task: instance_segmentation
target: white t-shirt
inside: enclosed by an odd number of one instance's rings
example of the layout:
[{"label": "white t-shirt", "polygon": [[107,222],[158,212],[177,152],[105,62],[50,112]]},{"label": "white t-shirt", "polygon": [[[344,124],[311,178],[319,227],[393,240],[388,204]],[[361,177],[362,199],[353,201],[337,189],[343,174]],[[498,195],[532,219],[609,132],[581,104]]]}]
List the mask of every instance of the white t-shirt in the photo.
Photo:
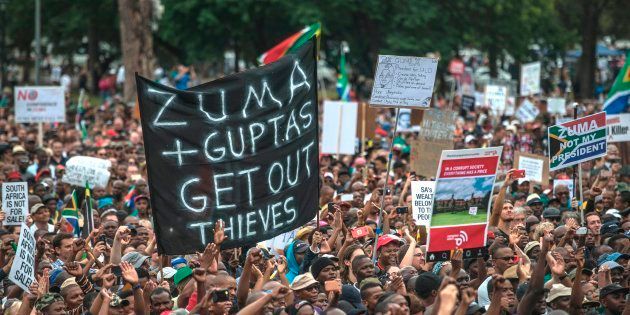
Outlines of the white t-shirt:
[{"label": "white t-shirt", "polygon": [[479,305],[485,308],[490,305],[490,301],[488,291],[488,285],[492,277],[488,276],[482,283],[479,287],[478,289],[477,296],[477,300]]},{"label": "white t-shirt", "polygon": [[[35,233],[38,229],[36,224],[34,222],[30,227],[29,229],[32,234],[36,234]],[[55,226],[49,223],[48,224],[48,232],[50,233],[54,232]]]}]

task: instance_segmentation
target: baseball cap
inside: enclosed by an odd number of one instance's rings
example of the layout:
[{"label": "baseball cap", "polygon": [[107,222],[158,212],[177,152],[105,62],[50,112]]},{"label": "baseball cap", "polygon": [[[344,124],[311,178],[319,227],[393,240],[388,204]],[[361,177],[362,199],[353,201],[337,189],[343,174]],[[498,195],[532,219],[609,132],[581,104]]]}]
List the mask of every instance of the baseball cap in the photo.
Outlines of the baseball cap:
[{"label": "baseball cap", "polygon": [[307,250],[309,246],[308,244],[302,241],[296,241],[294,249],[296,253],[305,253]]},{"label": "baseball cap", "polygon": [[607,214],[611,215],[618,219],[621,219],[622,217],[619,210],[615,209],[610,209],[606,211],[606,215]]},{"label": "baseball cap", "polygon": [[7,180],[20,180],[22,179],[21,174],[17,171],[11,171],[7,176]]},{"label": "baseball cap", "polygon": [[623,269],[625,268],[616,262],[614,261],[606,261],[599,265],[599,268],[606,267],[607,267],[611,270],[620,268]]},{"label": "baseball cap", "polygon": [[187,266],[186,266],[177,270],[173,278],[174,278],[174,284],[178,284],[182,281],[193,274],[191,273],[193,272],[191,268]]},{"label": "baseball cap", "polygon": [[149,197],[143,194],[139,195],[134,198],[134,202],[135,204],[138,200],[142,199],[146,199],[145,200],[149,201]]},{"label": "baseball cap", "polygon": [[293,282],[292,282],[290,286],[291,290],[295,291],[304,289],[314,284],[318,284],[318,283],[310,272],[302,274],[301,274],[295,277]]},{"label": "baseball cap", "polygon": [[603,223],[600,229],[600,232],[602,235],[607,234],[613,234],[619,232],[621,229],[619,225],[616,221],[609,221]]},{"label": "baseball cap", "polygon": [[399,244],[399,245],[402,243],[400,239],[396,236],[392,235],[383,235],[378,238],[376,250],[378,251],[381,247],[393,242],[395,242]]},{"label": "baseball cap", "polygon": [[25,153],[27,153],[27,152],[24,148],[24,147],[20,145],[17,145],[13,147],[12,152],[13,155]]},{"label": "baseball cap", "polygon": [[144,264],[145,260],[150,258],[149,256],[143,255],[137,252],[129,252],[122,257],[121,260],[124,261],[128,262],[134,266],[134,268],[139,268]]},{"label": "baseball cap", "polygon": [[550,208],[545,209],[542,214],[542,217],[546,219],[549,218],[560,218],[560,211],[559,209],[552,207],[548,207]]},{"label": "baseball cap", "polygon": [[607,295],[619,292],[626,294],[629,292],[630,288],[622,287],[621,285],[617,284],[610,284],[600,289],[599,296],[600,300],[604,298]]},{"label": "baseball cap", "polygon": [[37,213],[38,210],[42,208],[46,208],[46,206],[45,205],[41,203],[37,203],[31,207],[30,212],[31,215]]},{"label": "baseball cap", "polygon": [[553,285],[547,297],[546,302],[549,303],[560,297],[569,296],[571,296],[572,289],[561,284],[553,284]]},{"label": "baseball cap", "polygon": [[542,203],[542,202],[539,195],[537,194],[531,194],[527,197],[526,202],[526,203],[529,207],[530,206],[537,203]]},{"label": "baseball cap", "polygon": [[467,135],[465,138],[464,142],[467,144],[473,141],[476,141],[476,137],[472,135]]},{"label": "baseball cap", "polygon": [[439,287],[441,282],[441,278],[437,275],[436,275],[431,272],[425,272],[417,276],[414,289],[417,294],[421,297],[427,297],[433,290],[437,290]]},{"label": "baseball cap", "polygon": [[[159,270],[157,273],[157,279],[160,284],[164,279],[169,279],[173,278],[177,271],[176,269],[167,266],[167,267],[162,268],[161,273]],[[163,275],[163,279],[162,278],[162,273]]]}]

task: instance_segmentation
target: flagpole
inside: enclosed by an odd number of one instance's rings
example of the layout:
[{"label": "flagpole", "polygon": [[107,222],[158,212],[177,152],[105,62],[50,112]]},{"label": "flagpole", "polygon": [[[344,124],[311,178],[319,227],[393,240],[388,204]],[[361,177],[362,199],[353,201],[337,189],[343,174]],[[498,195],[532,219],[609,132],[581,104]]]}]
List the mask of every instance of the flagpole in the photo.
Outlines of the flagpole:
[{"label": "flagpole", "polygon": [[[361,104],[362,118],[361,125],[362,123],[361,132],[361,138],[360,151],[361,153],[365,152],[366,138],[365,139],[366,118],[366,111],[367,103],[363,102]],[[367,166],[366,168],[364,164],[362,175],[362,176],[364,182],[367,177]]]},{"label": "flagpole", "polygon": [[390,169],[393,153],[393,142],[396,135],[398,123],[399,113],[400,108],[396,108],[396,116],[394,126],[394,131],[390,143],[387,165],[385,180],[383,187],[383,193],[381,196],[379,213],[377,223],[377,231],[375,231],[375,236],[373,248],[373,256],[372,258],[373,264],[376,264],[377,256],[377,251],[376,249],[379,237],[378,233],[378,229],[381,225],[383,220],[384,196],[387,193]]},{"label": "flagpole", "polygon": [[[574,165],[573,168],[573,197],[577,199],[578,195],[578,186],[579,184],[580,196],[581,196],[581,163],[577,164],[579,165]],[[574,120],[578,118],[578,104],[579,103],[575,102],[572,104],[573,110],[573,116]],[[584,215],[583,211],[580,210],[581,220],[582,223],[584,223]],[[575,182],[578,180],[577,175],[578,177],[578,172],[579,174],[580,181],[579,183]],[[580,202],[582,198],[580,197]],[[572,202],[572,200],[569,201]]]}]

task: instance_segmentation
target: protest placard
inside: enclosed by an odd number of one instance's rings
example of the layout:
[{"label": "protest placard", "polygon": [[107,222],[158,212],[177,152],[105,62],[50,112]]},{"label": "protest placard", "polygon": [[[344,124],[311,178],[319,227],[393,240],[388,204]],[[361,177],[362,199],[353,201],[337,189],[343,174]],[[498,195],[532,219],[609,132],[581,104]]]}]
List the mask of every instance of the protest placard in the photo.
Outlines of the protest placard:
[{"label": "protest placard", "polygon": [[491,197],[496,176],[497,169],[502,151],[502,147],[492,147],[480,149],[450,150],[442,152],[436,181],[431,226],[429,231],[427,261],[444,261],[450,258],[451,250],[458,248],[464,250],[464,258],[474,258],[483,256],[483,250],[486,244],[487,230],[487,223],[490,215]]},{"label": "protest placard", "polygon": [[21,226],[19,239],[15,256],[8,278],[10,280],[24,291],[30,292],[29,286],[35,281],[35,255],[36,243],[35,238],[26,224],[22,222]]},{"label": "protest placard", "polygon": [[521,68],[520,85],[520,95],[524,96],[541,93],[540,83],[541,71],[541,62],[531,62],[533,63],[523,64]]},{"label": "protest placard", "polygon": [[14,96],[15,100],[15,121],[18,123],[35,123],[39,122],[46,123],[65,122],[65,99],[64,88],[61,86],[23,86],[21,87],[16,87]]},{"label": "protest placard", "polygon": [[608,130],[608,142],[625,142],[630,141],[630,113],[626,113],[622,114],[607,115],[606,123]]},{"label": "protest placard", "polygon": [[77,186],[83,186],[87,183],[92,187],[107,187],[108,182],[111,174],[108,169],[111,167],[111,162],[108,160],[85,156],[76,156],[69,159],[66,163],[66,171],[63,176],[62,182]]},{"label": "protest placard", "polygon": [[534,121],[537,116],[538,116],[540,112],[538,108],[531,102],[527,99],[524,99],[520,106],[519,107],[515,115],[517,119],[524,123],[530,122]]},{"label": "protest placard", "polygon": [[5,214],[5,218],[3,221],[3,226],[14,225],[20,225],[26,221],[26,218],[29,213],[28,208],[28,188],[26,182],[2,182],[2,210]]},{"label": "protest placard", "polygon": [[453,136],[455,129],[455,121],[457,114],[451,111],[432,108],[425,111],[417,139],[411,141],[410,158],[411,169],[419,175],[429,178],[434,177],[437,171],[437,165],[434,161],[439,160],[442,150],[453,150]]},{"label": "protest placard", "polygon": [[355,154],[357,113],[358,106],[356,102],[332,101],[324,101],[323,124],[321,153],[342,154]]},{"label": "protest placard", "polygon": [[605,112],[595,114],[560,124],[548,127],[548,150],[550,154],[550,163],[549,167],[550,171],[560,169],[599,157],[606,155],[607,146],[606,125],[606,116]]},{"label": "protest placard", "polygon": [[370,102],[370,106],[398,107],[427,108],[430,106],[437,69],[438,59],[434,58],[416,57],[385,55],[379,55]]},{"label": "protest placard", "polygon": [[517,180],[520,183],[527,180],[528,181],[539,183],[543,186],[549,186],[549,169],[548,165],[549,161],[547,157],[523,152],[517,151],[515,152],[514,167],[516,169],[525,170],[525,177]]},{"label": "protest placard", "polygon": [[563,98],[548,98],[547,101],[547,110],[550,114],[559,115],[565,115],[567,114],[566,109],[566,100]]},{"label": "protest placard", "polygon": [[268,248],[270,248],[274,253],[279,254],[285,255],[287,254],[282,252],[284,252],[284,248],[294,240],[296,234],[299,229],[297,229],[278,235],[268,240],[264,241],[264,245]]},{"label": "protest placard", "polygon": [[507,98],[507,86],[491,85],[486,85],[485,89],[484,100],[484,104],[492,109],[494,113],[501,114],[505,111]]},{"label": "protest placard", "polygon": [[463,95],[462,98],[462,108],[470,112],[474,111],[475,109],[475,102],[476,98],[474,96],[468,95]]},{"label": "protest placard", "polygon": [[200,251],[212,240],[215,223],[219,220],[224,221],[227,239],[221,248],[232,248],[256,243],[293,230],[315,217],[318,204],[319,167],[318,110],[315,42],[310,40],[293,53],[264,66],[221,78],[186,90],[177,90],[138,76],[137,82],[153,212],[159,253],[170,255],[179,255]]},{"label": "protest placard", "polygon": [[435,185],[435,181],[411,181],[412,207],[412,215],[416,225],[420,225],[429,226],[430,224],[433,207],[433,202]]}]

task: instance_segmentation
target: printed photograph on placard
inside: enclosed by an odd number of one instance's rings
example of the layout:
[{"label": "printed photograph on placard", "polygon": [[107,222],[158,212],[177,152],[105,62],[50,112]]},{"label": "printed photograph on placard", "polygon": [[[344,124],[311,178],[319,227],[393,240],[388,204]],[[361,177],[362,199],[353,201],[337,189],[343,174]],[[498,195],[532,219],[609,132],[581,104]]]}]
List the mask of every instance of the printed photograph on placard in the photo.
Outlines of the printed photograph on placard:
[{"label": "printed photograph on placard", "polygon": [[[440,179],[437,184],[431,224],[433,227],[438,226],[449,226],[463,224],[485,223],[487,219],[488,206],[493,187],[494,176],[489,176],[485,177]],[[476,209],[473,215],[471,209]]]}]

